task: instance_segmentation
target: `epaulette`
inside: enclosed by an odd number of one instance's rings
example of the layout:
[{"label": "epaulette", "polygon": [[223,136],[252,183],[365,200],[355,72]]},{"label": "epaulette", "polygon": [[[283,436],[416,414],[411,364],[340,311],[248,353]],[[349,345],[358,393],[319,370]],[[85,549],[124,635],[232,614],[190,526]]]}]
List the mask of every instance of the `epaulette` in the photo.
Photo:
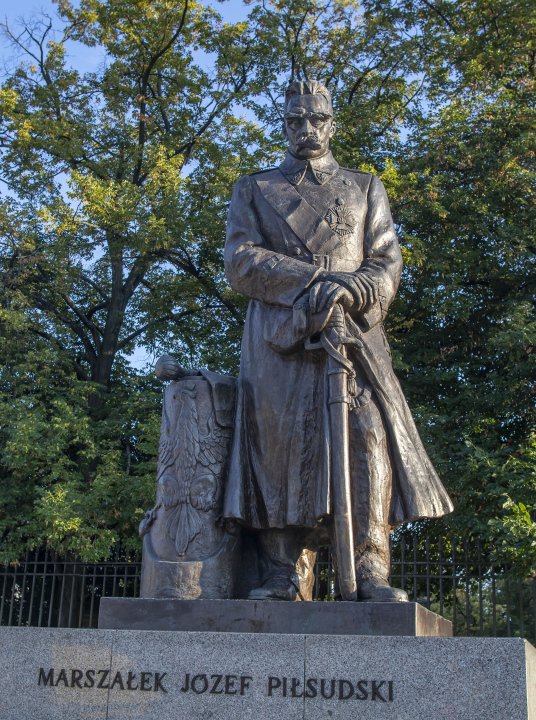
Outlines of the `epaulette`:
[{"label": "epaulette", "polygon": [[351,168],[343,167],[341,165],[340,169],[348,171],[356,174],[367,175],[371,176],[373,174],[369,172]]},{"label": "epaulette", "polygon": [[276,169],[277,168],[267,168],[259,170],[249,173],[249,176],[251,176],[255,175],[272,171]]}]

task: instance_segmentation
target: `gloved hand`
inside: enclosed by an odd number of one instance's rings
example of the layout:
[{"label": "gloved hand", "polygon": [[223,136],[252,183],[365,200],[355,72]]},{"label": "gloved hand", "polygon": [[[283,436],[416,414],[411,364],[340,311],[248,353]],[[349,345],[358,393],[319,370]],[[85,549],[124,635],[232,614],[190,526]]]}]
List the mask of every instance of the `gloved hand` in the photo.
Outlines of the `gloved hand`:
[{"label": "gloved hand", "polygon": [[358,273],[337,273],[329,274],[326,280],[336,283],[341,283],[350,291],[353,298],[353,302],[351,309],[355,311],[367,311],[377,303],[379,299],[379,290],[376,282],[365,273],[356,272]]},{"label": "gloved hand", "polygon": [[316,283],[311,289],[309,293],[309,302],[311,313],[316,314],[330,309],[337,303],[343,305],[346,309],[350,309],[354,303],[354,299],[351,293],[346,289],[337,283],[330,281],[322,281]]}]

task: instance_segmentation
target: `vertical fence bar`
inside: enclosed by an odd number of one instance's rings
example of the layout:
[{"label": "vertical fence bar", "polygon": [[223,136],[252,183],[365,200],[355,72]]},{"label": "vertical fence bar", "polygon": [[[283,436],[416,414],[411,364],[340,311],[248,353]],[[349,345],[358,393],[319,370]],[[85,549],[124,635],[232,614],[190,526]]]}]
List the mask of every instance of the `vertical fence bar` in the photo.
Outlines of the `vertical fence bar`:
[{"label": "vertical fence bar", "polygon": [[18,617],[18,621],[17,625],[20,627],[22,622],[22,618],[24,603],[24,598],[26,586],[26,581],[28,569],[29,549],[27,547],[26,554],[24,564],[22,585]]},{"label": "vertical fence bar", "polygon": [[534,617],[534,641],[536,644],[536,575],[532,579],[532,610]]},{"label": "vertical fence bar", "polygon": [[69,604],[68,625],[67,625],[70,629],[72,626],[72,616],[74,604],[75,592],[77,572],[77,560],[75,559],[71,566],[72,567],[70,587],[70,600]]},{"label": "vertical fence bar", "polygon": [[12,590],[11,595],[9,612],[8,621],[8,626],[12,626],[12,619],[14,606],[15,594],[16,582],[16,578],[17,574],[16,569],[17,566],[15,564],[14,569],[12,584]]},{"label": "vertical fence bar", "polygon": [[52,580],[51,587],[50,602],[48,618],[48,627],[51,627],[52,618],[53,610],[53,604],[55,591],[56,579],[56,572],[57,564],[56,559],[54,559]]},{"label": "vertical fence bar", "polygon": [[[137,565],[136,568],[132,568],[134,569],[134,597],[138,597],[138,578]],[[137,552],[136,555],[137,557]]]},{"label": "vertical fence bar", "polygon": [[470,582],[469,563],[468,540],[465,540],[464,544],[465,556],[465,584],[466,606],[466,636],[469,637],[471,633],[470,628],[471,603],[470,602]]},{"label": "vertical fence bar", "polygon": [[63,562],[63,569],[61,577],[61,586],[60,601],[58,613],[58,622],[57,626],[60,627],[62,626],[62,613],[63,609],[64,595],[66,580],[66,572],[67,568],[66,557]]},{"label": "vertical fence bar", "polygon": [[44,559],[43,576],[40,597],[39,611],[38,622],[38,627],[42,627],[42,617],[44,605],[44,597],[47,575],[47,568],[48,548],[45,551]]},{"label": "vertical fence bar", "polygon": [[481,546],[480,537],[477,541],[477,552],[478,574],[478,582],[479,604],[479,624],[480,636],[483,637],[483,600],[482,577],[482,569]]},{"label": "vertical fence bar", "polygon": [[493,636],[497,638],[497,628],[496,605],[496,578],[494,565],[492,565],[492,601],[493,623]]},{"label": "vertical fence bar", "polygon": [[439,587],[440,609],[440,615],[444,617],[443,598],[443,539],[444,538],[440,537],[438,543],[438,549],[439,565],[438,569],[439,579]]},{"label": "vertical fence bar", "polygon": [[430,610],[431,601],[431,597],[430,590],[431,586],[430,581],[430,540],[428,534],[425,541],[426,561],[426,580],[427,598],[426,607]]},{"label": "vertical fence bar", "polygon": [[8,573],[8,566],[3,566],[4,570],[4,576],[2,590],[2,594],[0,606],[0,625],[2,624],[3,616],[5,601],[6,589]]},{"label": "vertical fence bar", "polygon": [[[320,566],[318,565],[320,554],[320,550],[316,556],[316,567],[318,568],[318,572],[315,573],[315,597],[318,597],[319,590],[320,576]],[[112,597],[115,597],[117,590],[117,561],[114,565],[114,574],[112,588]]]},{"label": "vertical fence bar", "polygon": [[519,602],[520,624],[520,637],[524,639],[524,619],[523,596],[523,584],[521,580],[518,581]]},{"label": "vertical fence bar", "polygon": [[328,592],[327,597],[329,601],[333,600],[335,593],[335,580],[334,576],[333,559],[332,561],[333,556],[330,548],[328,559]]},{"label": "vertical fence bar", "polygon": [[34,550],[34,558],[31,590],[29,608],[28,623],[28,627],[32,626],[32,617],[34,606],[34,600],[36,580],[37,576],[38,556],[38,550]]},{"label": "vertical fence bar", "polygon": [[84,607],[85,601],[85,593],[86,571],[86,565],[87,564],[83,563],[82,572],[82,576],[80,594],[80,604],[78,624],[78,628],[82,628]]},{"label": "vertical fence bar", "polygon": [[456,582],[456,543],[454,539],[452,542],[452,568],[453,590],[453,636],[456,637],[457,635],[457,599],[456,595],[457,591]]},{"label": "vertical fence bar", "polygon": [[401,589],[404,590],[405,588],[405,548],[406,542],[404,536],[402,536],[401,541],[401,560],[400,569],[401,585]]},{"label": "vertical fence bar", "polygon": [[536,644],[536,577],[535,575],[532,579],[532,591],[533,589],[532,598],[533,605],[534,625],[534,639]]},{"label": "vertical fence bar", "polygon": [[89,628],[93,627],[93,621],[94,601],[95,597],[96,571],[96,565],[94,565],[93,572],[92,584],[91,595],[90,612],[89,617]]},{"label": "vertical fence bar", "polygon": [[506,602],[507,624],[507,636],[511,638],[511,629],[510,608],[510,599],[509,584],[509,580],[506,576]]},{"label": "vertical fence bar", "polygon": [[413,594],[414,602],[417,602],[417,562],[418,542],[417,537],[415,534],[413,537]]}]

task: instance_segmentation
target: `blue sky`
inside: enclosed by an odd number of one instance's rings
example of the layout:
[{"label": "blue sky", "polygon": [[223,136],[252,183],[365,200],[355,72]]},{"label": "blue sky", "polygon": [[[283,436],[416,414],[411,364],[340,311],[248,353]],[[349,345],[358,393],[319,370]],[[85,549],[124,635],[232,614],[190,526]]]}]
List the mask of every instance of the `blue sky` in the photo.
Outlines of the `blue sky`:
[{"label": "blue sky", "polygon": [[[17,0],[9,5],[4,12],[1,21],[6,21],[14,34],[34,17],[44,14],[48,15],[54,20],[57,15],[57,5],[50,0]],[[101,65],[104,59],[103,49],[87,47],[80,43],[69,43],[68,50],[72,65],[82,73],[94,71]],[[226,0],[222,2],[211,0],[211,3],[226,22],[237,22],[245,19],[250,9],[242,0]],[[0,42],[0,80],[13,66],[13,62],[17,55],[10,43],[3,36]],[[141,370],[154,360],[143,347],[138,347],[129,359],[132,365]],[[196,60],[200,63],[210,67],[210,56],[201,57],[201,53]],[[6,193],[6,188],[2,186],[0,193]],[[61,27],[59,19],[54,25]]]},{"label": "blue sky", "polygon": [[[7,21],[14,32],[22,21],[28,21],[34,16],[44,13],[50,16],[54,19],[57,15],[57,5],[50,0],[18,0],[10,3],[4,10],[1,18],[2,22]],[[98,48],[89,48],[77,43],[71,43],[69,49],[73,64],[80,72],[92,71],[103,61],[103,51]],[[225,0],[221,3],[217,0],[211,0],[211,4],[223,18],[227,22],[236,22],[244,20],[251,8],[245,5],[243,0]],[[0,58],[6,62],[12,56],[12,50],[6,43],[6,39],[2,38],[1,45]]]}]

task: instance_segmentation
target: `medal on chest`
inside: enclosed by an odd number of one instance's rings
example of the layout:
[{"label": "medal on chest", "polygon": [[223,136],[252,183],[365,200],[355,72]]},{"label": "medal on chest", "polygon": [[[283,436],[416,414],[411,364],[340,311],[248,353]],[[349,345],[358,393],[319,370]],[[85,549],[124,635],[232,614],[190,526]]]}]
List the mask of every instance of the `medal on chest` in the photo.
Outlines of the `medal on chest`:
[{"label": "medal on chest", "polygon": [[345,206],[344,202],[339,198],[335,200],[335,205],[330,207],[327,211],[324,218],[332,230],[341,236],[348,235],[352,233],[357,221],[355,216],[349,208]]}]

